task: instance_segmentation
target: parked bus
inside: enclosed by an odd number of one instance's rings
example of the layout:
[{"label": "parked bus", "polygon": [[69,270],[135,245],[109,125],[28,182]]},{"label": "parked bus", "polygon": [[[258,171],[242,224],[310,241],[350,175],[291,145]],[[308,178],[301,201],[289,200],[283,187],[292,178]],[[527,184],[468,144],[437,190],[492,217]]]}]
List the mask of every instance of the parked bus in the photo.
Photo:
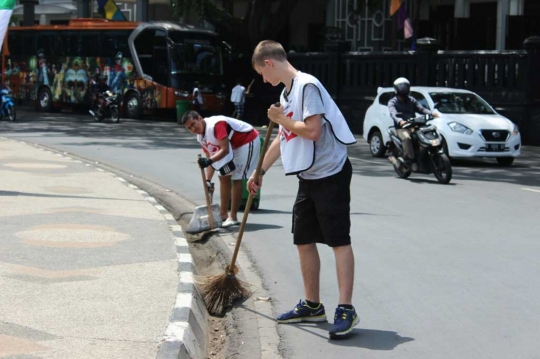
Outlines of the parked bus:
[{"label": "parked bus", "polygon": [[40,110],[47,111],[80,104],[91,104],[90,80],[94,74],[102,74],[113,92],[122,94],[125,117],[140,118],[144,112],[175,108],[177,100],[192,101],[192,91],[196,81],[203,98],[202,110],[208,112],[222,112],[226,104],[223,66],[222,45],[216,33],[206,30],[167,21],[145,22],[118,22],[101,19],[73,19],[66,25],[55,25],[23,27],[9,27],[2,51],[2,81],[13,89],[15,98],[34,101]]}]

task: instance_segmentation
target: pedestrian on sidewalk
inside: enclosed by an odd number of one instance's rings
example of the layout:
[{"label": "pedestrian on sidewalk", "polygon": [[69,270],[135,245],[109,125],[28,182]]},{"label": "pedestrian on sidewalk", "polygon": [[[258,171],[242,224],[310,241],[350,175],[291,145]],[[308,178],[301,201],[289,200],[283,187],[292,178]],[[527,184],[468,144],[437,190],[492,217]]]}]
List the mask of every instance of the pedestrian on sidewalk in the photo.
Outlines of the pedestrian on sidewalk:
[{"label": "pedestrian on sidewalk", "polygon": [[234,104],[235,108],[236,119],[242,120],[244,112],[244,107],[246,90],[244,86],[242,86],[241,81],[240,79],[237,80],[237,84],[232,90],[231,97],[230,101]]},{"label": "pedestrian on sidewalk", "polygon": [[346,337],[359,322],[359,318],[352,304],[352,297],[354,278],[354,256],[351,245],[350,232],[350,183],[352,176],[352,167],[348,158],[346,146],[356,142],[341,112],[325,88],[314,76],[298,71],[288,62],[286,53],[280,43],[266,40],[259,43],[253,53],[252,66],[262,78],[273,86],[283,83],[285,87],[280,97],[280,107],[273,105],[268,109],[268,118],[279,125],[279,134],[270,145],[264,159],[258,183],[251,176],[247,184],[248,190],[255,195],[263,183],[263,176],[280,156],[286,175],[298,175],[299,185],[296,199],[293,209],[293,221],[292,228],[294,243],[297,247],[303,277],[305,297],[291,310],[276,317],[279,323],[316,322],[326,321],[325,309],[319,297],[320,259],[316,243],[326,244],[333,249],[336,262],[339,293],[339,303],[335,313],[333,326],[330,330],[330,338]]},{"label": "pedestrian on sidewalk", "polygon": [[[206,183],[211,183],[215,170],[219,171],[220,191],[220,207],[222,222],[222,227],[228,227],[239,224],[237,213],[242,200],[243,182],[255,168],[259,159],[260,149],[259,132],[247,123],[227,116],[215,116],[203,118],[195,111],[188,111],[183,115],[181,122],[190,132],[197,135],[197,139],[205,153],[206,157],[201,157],[198,163],[201,168],[206,168]],[[228,212],[229,202],[231,205],[230,216]]]},{"label": "pedestrian on sidewalk", "polygon": [[193,109],[199,113],[201,112],[201,108],[203,103],[203,98],[199,88],[200,87],[200,83],[201,82],[197,81],[194,84],[194,86],[192,94],[192,99]]}]

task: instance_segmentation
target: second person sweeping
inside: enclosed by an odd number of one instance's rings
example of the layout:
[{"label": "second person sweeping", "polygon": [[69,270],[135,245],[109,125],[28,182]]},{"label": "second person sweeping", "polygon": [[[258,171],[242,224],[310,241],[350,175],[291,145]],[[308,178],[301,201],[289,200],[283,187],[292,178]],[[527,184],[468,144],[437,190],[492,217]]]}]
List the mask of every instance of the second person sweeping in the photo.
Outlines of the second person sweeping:
[{"label": "second person sweeping", "polygon": [[[197,140],[201,145],[207,157],[202,157],[199,161],[200,168],[206,168],[206,182],[211,182],[215,170],[219,170],[220,190],[220,209],[223,222],[222,227],[229,227],[239,224],[237,213],[241,203],[243,189],[242,182],[255,170],[260,152],[259,132],[249,124],[236,119],[224,116],[215,116],[203,118],[195,111],[188,111],[183,116],[181,122],[190,132],[197,135]],[[228,212],[229,201],[231,205],[230,216]]]}]

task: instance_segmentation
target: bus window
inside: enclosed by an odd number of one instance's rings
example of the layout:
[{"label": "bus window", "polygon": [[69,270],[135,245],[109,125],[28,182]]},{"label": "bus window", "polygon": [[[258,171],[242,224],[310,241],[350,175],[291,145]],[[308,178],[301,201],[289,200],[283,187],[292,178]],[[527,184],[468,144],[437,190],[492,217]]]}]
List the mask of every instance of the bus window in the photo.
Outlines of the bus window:
[{"label": "bus window", "polygon": [[153,60],[154,62],[153,79],[158,83],[167,87],[169,83],[168,58],[168,53],[167,46],[166,35],[165,31],[161,30],[156,30],[154,40],[154,53]]},{"label": "bus window", "polygon": [[63,56],[78,55],[78,45],[79,31],[58,31],[57,41],[54,42],[58,44],[57,48],[54,53],[55,56],[61,55]]},{"label": "bus window", "polygon": [[58,55],[63,55],[62,48],[62,41],[59,37],[56,31],[39,31],[37,35],[36,53],[33,54],[36,55],[38,51],[42,52],[45,57],[48,57]]},{"label": "bus window", "polygon": [[139,59],[144,74],[148,75],[152,77],[154,76],[154,70],[153,72],[154,62],[152,58],[154,51],[154,41],[156,30],[154,29],[145,29],[141,34],[137,36],[134,43]]},{"label": "bus window", "polygon": [[171,74],[187,74],[191,73],[199,75],[223,75],[221,49],[218,45],[213,43],[211,39],[197,38],[198,37],[182,38],[176,36],[175,42],[171,50],[172,54]]},{"label": "bus window", "polygon": [[[100,36],[100,32],[95,30],[87,30],[83,31],[80,31],[80,35],[78,39],[77,53],[79,56],[94,57],[98,57],[101,55]],[[110,54],[107,55],[110,56]]]},{"label": "bus window", "polygon": [[101,36],[101,43],[102,47],[99,55],[93,55],[96,56],[109,57],[113,57],[119,52],[125,57],[129,54],[128,43],[128,38],[131,31],[121,30],[102,31]]},{"label": "bus window", "polygon": [[36,47],[36,31],[28,30],[27,30],[23,32],[23,36],[22,36],[24,41],[22,45],[22,53],[18,53],[24,56],[35,56],[37,48]]},{"label": "bus window", "polygon": [[19,31],[9,31],[8,34],[8,48],[10,52],[10,54],[14,55],[17,57],[22,53],[23,45],[24,44],[23,33]]}]

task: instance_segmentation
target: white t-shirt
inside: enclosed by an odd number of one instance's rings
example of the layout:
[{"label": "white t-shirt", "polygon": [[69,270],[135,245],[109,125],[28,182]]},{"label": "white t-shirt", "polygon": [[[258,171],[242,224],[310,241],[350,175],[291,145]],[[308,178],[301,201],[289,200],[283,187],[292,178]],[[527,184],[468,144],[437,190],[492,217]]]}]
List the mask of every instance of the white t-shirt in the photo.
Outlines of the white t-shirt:
[{"label": "white t-shirt", "polygon": [[231,102],[239,104],[243,104],[245,100],[245,87],[244,87],[240,85],[236,85],[232,90],[231,97]]}]

